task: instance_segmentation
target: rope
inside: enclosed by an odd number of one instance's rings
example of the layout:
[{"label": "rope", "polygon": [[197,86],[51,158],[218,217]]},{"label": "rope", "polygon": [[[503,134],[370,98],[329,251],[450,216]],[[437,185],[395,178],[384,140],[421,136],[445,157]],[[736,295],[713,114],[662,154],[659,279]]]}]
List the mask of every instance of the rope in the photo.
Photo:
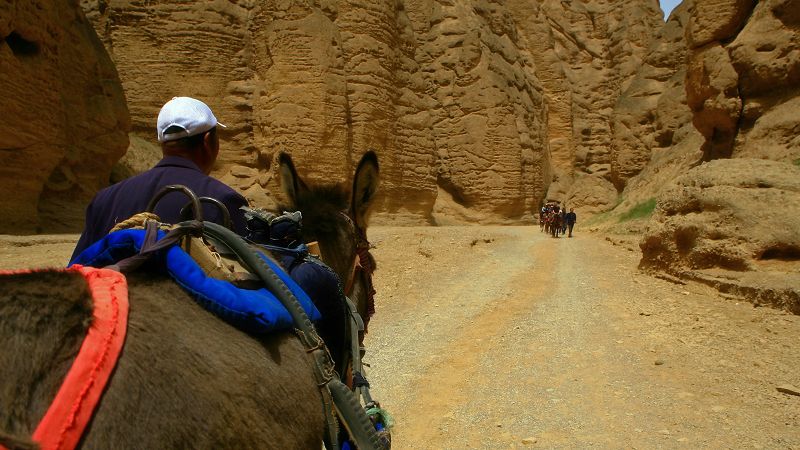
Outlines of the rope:
[{"label": "rope", "polygon": [[203,223],[195,220],[182,222],[172,227],[168,233],[159,240],[157,240],[157,222],[151,221],[146,221],[146,231],[144,239],[138,254],[125,258],[106,268],[125,273],[135,270],[150,258],[154,254],[159,251],[177,244],[187,235],[196,235],[203,232]]},{"label": "rope", "polygon": [[125,229],[141,229],[145,228],[144,225],[147,220],[153,220],[157,222],[161,222],[159,216],[153,213],[149,212],[143,212],[134,215],[131,217],[116,224],[109,232],[109,233]]},{"label": "rope", "polygon": [[365,320],[365,333],[367,330],[368,322],[375,312],[375,302],[374,297],[376,293],[373,284],[372,277],[375,270],[375,267],[370,256],[370,248],[369,244],[365,239],[366,245],[357,247],[357,253],[362,270],[366,273],[365,288],[367,292],[367,308]]}]

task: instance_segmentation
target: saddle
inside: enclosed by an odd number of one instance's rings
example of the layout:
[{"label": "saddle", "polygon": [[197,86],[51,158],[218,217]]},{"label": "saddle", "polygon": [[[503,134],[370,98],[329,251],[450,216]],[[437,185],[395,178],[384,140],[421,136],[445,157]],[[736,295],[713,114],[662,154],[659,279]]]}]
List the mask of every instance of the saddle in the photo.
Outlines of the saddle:
[{"label": "saddle", "polygon": [[[150,269],[164,272],[190,293],[199,304],[227,322],[247,332],[261,334],[293,329],[293,318],[273,293],[264,287],[253,289],[238,286],[230,281],[251,281],[251,276],[240,264],[234,265],[217,256],[197,237],[192,237],[180,245],[174,245],[155,251],[148,256]],[[126,229],[112,232],[86,249],[70,263],[94,267],[119,267],[142,253],[151,238],[153,243],[163,240],[167,233],[157,228],[155,222],[148,222],[149,229]],[[281,279],[300,302],[303,309],[312,321],[320,319],[320,313],[308,297],[280,267],[263,253],[258,253],[261,258]],[[198,256],[206,269],[196,260]]]}]

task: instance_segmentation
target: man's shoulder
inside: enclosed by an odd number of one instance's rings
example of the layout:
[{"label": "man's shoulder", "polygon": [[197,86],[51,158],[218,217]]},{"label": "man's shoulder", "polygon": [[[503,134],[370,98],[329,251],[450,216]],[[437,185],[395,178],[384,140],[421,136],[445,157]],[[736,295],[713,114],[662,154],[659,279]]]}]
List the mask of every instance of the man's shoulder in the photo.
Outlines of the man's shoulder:
[{"label": "man's shoulder", "polygon": [[154,179],[160,177],[160,167],[154,167],[149,169],[115,183],[101,190],[100,192],[107,191],[111,192],[116,190],[123,189],[128,186],[135,185],[142,183],[149,183]]},{"label": "man's shoulder", "polygon": [[98,191],[95,197],[95,200],[100,200],[112,196],[119,191],[124,190],[130,186],[134,186],[139,183],[146,182],[153,176],[150,172],[154,169],[150,169],[146,171],[130,177],[108,186]]},{"label": "man's shoulder", "polygon": [[173,178],[178,185],[183,183],[195,185],[189,187],[200,188],[208,192],[199,193],[202,195],[211,195],[219,199],[226,198],[230,199],[235,198],[245,199],[241,194],[229,185],[214,177],[188,166],[170,165],[159,165],[142,174],[145,178],[158,177]]},{"label": "man's shoulder", "polygon": [[208,180],[207,181],[209,187],[213,190],[215,197],[221,200],[240,202],[246,203],[246,200],[240,192],[222,181],[211,176],[207,176]]},{"label": "man's shoulder", "polygon": [[212,176],[208,175],[204,175],[208,181],[209,184],[222,191],[226,191],[236,195],[240,195],[237,190],[232,187],[226,183]]}]

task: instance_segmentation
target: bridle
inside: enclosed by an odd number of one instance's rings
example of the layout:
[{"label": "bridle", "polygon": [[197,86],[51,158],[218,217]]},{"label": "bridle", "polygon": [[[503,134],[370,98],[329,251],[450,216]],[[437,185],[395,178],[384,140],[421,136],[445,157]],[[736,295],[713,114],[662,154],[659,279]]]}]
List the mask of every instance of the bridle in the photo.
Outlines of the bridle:
[{"label": "bridle", "polygon": [[355,254],[349,267],[348,276],[344,286],[344,294],[349,297],[353,294],[356,278],[361,271],[365,276],[366,284],[365,288],[367,293],[367,308],[364,320],[365,331],[370,317],[375,313],[374,304],[374,296],[376,292],[373,285],[372,278],[375,268],[370,252],[370,244],[366,237],[366,233],[356,225],[355,221],[350,216],[347,212],[341,210],[340,214],[350,223],[356,233]]}]

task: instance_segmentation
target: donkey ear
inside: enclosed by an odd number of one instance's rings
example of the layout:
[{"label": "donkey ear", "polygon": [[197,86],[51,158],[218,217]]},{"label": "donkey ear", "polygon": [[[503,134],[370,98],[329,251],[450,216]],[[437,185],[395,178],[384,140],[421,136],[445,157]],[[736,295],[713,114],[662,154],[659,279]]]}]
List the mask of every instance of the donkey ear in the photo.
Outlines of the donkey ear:
[{"label": "donkey ear", "polygon": [[351,205],[353,216],[358,226],[365,230],[366,227],[366,219],[368,211],[374,199],[379,183],[379,168],[377,156],[373,150],[369,150],[362,158],[357,167],[354,178],[353,183]]},{"label": "donkey ear", "polygon": [[292,205],[296,205],[299,194],[304,190],[307,189],[305,184],[297,173],[292,159],[290,155],[284,152],[281,152],[278,157],[279,161],[279,172],[282,188]]}]

